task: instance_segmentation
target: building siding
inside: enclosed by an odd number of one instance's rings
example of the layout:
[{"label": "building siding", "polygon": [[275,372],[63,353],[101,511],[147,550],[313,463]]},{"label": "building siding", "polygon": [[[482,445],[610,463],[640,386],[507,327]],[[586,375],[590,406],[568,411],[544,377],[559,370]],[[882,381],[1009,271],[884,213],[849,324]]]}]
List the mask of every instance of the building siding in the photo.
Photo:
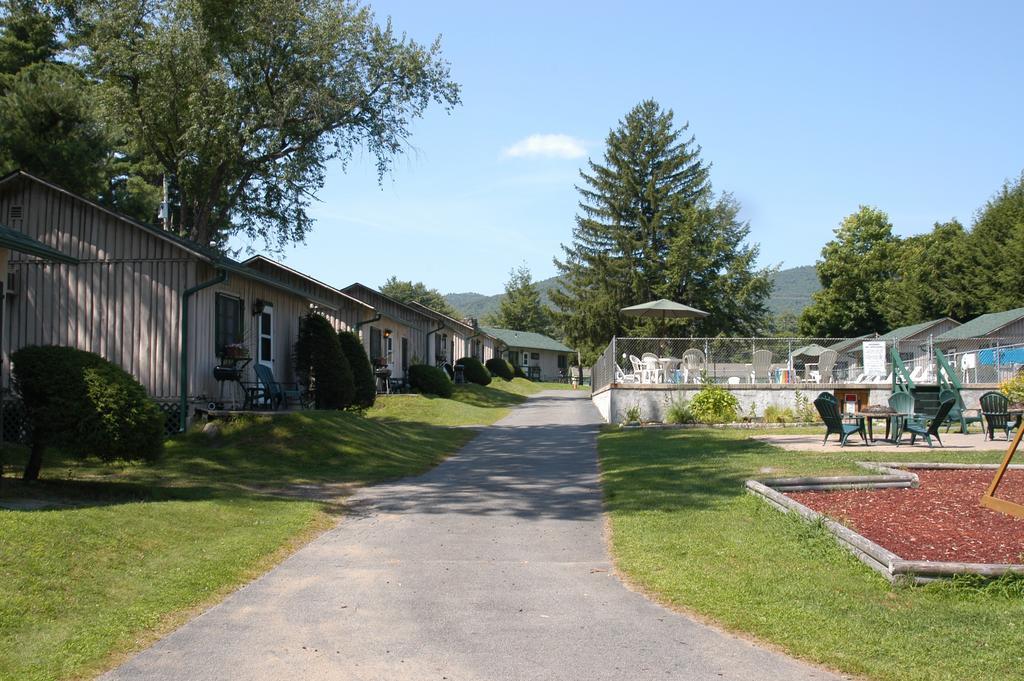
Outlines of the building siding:
[{"label": "building siding", "polygon": [[392,372],[392,377],[401,379],[405,377],[401,364],[401,338],[407,338],[409,348],[408,363],[432,363],[427,334],[438,325],[433,318],[410,307],[392,300],[372,289],[356,284],[343,289],[345,293],[372,306],[382,318],[361,326],[360,331],[361,339],[371,361],[375,359],[370,353],[370,328],[377,328],[381,330],[391,329],[393,341],[393,360],[389,366]]},{"label": "building siding", "polygon": [[[2,384],[10,386],[10,353],[26,345],[55,345],[68,346],[95,353],[119,365],[138,379],[154,398],[170,398],[179,395],[177,373],[165,358],[178,351],[180,332],[179,291],[193,283],[194,265],[187,252],[90,204],[32,181],[18,181],[0,189],[0,216],[8,221],[8,226],[80,260],[78,265],[52,264],[24,254],[12,253],[8,271],[13,274],[14,287],[4,299],[4,347]],[[21,206],[22,218],[11,220],[11,206]]]}]

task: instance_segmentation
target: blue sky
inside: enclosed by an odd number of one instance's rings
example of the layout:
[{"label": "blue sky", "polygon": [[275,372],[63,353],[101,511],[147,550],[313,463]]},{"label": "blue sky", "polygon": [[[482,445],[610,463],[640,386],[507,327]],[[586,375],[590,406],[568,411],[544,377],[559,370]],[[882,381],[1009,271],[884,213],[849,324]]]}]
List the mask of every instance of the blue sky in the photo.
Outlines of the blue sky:
[{"label": "blue sky", "polygon": [[357,280],[376,287],[392,274],[450,292],[500,293],[510,269],[525,261],[537,280],[556,274],[551,260],[570,239],[578,199],[574,186],[588,157],[600,159],[606,133],[641,99],[653,98],[687,122],[711,165],[714,190],[734,193],[751,227],[750,240],[761,244],[761,265],[812,265],[840,220],[864,203],[887,210],[898,234],[914,234],[954,217],[966,223],[1003,182],[1024,171],[1024,95],[1019,30],[1024,24],[1024,3],[662,3],[506,3],[381,1],[371,3],[380,20],[390,15],[397,29],[424,43],[440,33],[454,79],[463,86],[463,104],[449,115],[436,108],[414,123],[410,148],[380,185],[371,158],[358,154],[346,170],[333,165],[313,213],[318,222],[306,244],[286,251],[286,263],[340,287]]}]

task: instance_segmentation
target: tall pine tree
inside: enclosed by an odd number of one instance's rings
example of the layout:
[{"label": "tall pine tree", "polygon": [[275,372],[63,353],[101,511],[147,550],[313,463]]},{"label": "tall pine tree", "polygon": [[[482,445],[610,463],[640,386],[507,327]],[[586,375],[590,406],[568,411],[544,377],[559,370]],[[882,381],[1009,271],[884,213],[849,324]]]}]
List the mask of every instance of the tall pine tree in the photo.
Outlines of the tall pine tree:
[{"label": "tall pine tree", "polygon": [[571,246],[563,246],[564,258],[554,260],[563,278],[564,291],[552,291],[551,300],[561,311],[555,316],[569,343],[591,354],[603,347],[613,335],[653,333],[651,322],[620,316],[619,308],[664,297],[707,310],[710,316],[700,320],[669,323],[669,333],[716,334],[722,332],[745,334],[760,331],[768,319],[764,303],[771,290],[770,271],[754,269],[759,248],[745,244],[750,227],[738,219],[739,206],[728,194],[716,198],[709,182],[709,166],[703,162],[693,137],[684,137],[689,125],[674,126],[672,110],[666,111],[651,99],[634,107],[607,137],[603,163],[589,160],[589,171],[581,171],[580,202]]},{"label": "tall pine tree", "polygon": [[542,302],[540,294],[533,281],[529,267],[522,265],[510,272],[510,277],[505,286],[505,295],[501,301],[499,310],[485,320],[487,324],[495,327],[540,333],[549,336],[552,332],[551,312]]}]

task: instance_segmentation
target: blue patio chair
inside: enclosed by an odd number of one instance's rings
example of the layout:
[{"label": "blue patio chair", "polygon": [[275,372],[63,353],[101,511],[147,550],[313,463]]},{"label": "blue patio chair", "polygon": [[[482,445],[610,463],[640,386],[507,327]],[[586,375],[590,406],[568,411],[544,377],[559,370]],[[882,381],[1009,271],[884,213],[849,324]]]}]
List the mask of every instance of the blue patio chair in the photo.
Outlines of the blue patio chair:
[{"label": "blue patio chair", "polygon": [[254,384],[247,384],[247,395],[246,400],[250,408],[257,406],[257,400],[262,400],[264,405],[274,410],[287,406],[290,398],[303,407],[303,391],[297,383],[283,383],[276,380],[270,367],[256,362],[254,369],[258,382]]}]

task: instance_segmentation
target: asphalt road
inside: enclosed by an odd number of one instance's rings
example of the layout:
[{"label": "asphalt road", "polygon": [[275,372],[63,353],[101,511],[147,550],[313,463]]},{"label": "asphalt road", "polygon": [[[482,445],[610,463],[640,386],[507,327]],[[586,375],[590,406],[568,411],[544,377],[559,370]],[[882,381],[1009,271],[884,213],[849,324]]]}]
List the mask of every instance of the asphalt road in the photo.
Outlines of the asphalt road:
[{"label": "asphalt road", "polygon": [[717,631],[657,605],[624,587],[613,573],[604,539],[595,445],[599,416],[584,393],[550,392],[535,397],[476,438],[456,456],[422,477],[363,490],[353,501],[351,515],[277,567],[102,678],[110,680],[225,680],[229,679],[386,681],[431,679],[456,681],[708,679],[835,679],[839,677]]}]

